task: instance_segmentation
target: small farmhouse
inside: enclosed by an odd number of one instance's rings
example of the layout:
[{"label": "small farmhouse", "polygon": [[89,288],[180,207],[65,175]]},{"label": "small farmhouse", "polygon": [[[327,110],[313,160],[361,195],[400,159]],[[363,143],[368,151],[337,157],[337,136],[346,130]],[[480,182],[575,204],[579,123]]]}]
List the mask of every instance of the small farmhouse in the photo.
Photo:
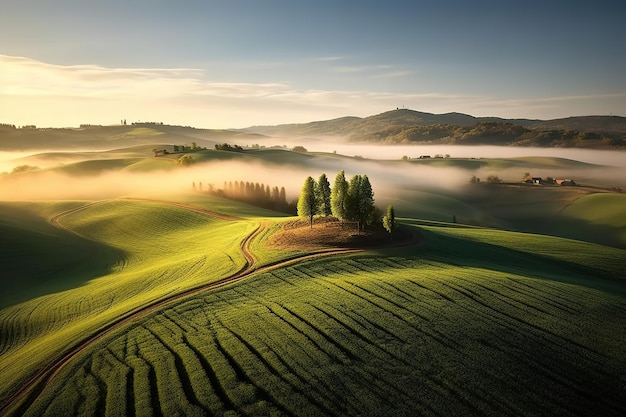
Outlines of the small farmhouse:
[{"label": "small farmhouse", "polygon": [[540,177],[533,177],[531,178],[526,180],[525,183],[530,184],[539,185],[544,184],[544,180]]}]

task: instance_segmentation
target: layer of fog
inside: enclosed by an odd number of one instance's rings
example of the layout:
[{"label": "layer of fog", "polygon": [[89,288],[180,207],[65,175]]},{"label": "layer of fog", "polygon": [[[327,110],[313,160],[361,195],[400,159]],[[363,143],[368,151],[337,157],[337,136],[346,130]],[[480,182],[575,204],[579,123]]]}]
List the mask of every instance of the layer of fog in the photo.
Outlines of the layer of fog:
[{"label": "layer of fog", "polygon": [[[574,149],[545,149],[489,147],[449,147],[334,145],[335,149],[324,149],[321,142],[309,145],[309,151],[323,151],[349,155],[360,155],[363,159],[333,158],[311,158],[307,164],[298,166],[226,161],[197,164],[168,171],[132,172],[123,170],[106,172],[96,176],[70,176],[49,170],[0,176],[0,200],[93,199],[111,198],[144,194],[167,194],[191,191],[194,183],[199,186],[201,182],[206,191],[211,183],[215,189],[224,188],[224,182],[242,181],[262,184],[272,187],[285,187],[289,201],[297,198],[305,178],[310,176],[317,180],[322,173],[326,174],[332,186],[335,176],[339,170],[345,170],[347,179],[356,174],[368,175],[374,189],[377,205],[382,207],[407,191],[424,190],[440,190],[449,194],[466,188],[472,174],[484,180],[491,174],[497,175],[504,181],[521,181],[523,174],[528,171],[537,176],[574,179],[578,183],[597,185],[626,187],[626,153],[617,151],[612,152]],[[399,159],[405,155],[415,159],[420,155],[448,154],[452,157],[477,157],[554,156],[620,167],[568,169],[558,167],[533,170],[520,167],[494,171],[488,168],[472,170],[450,167],[436,167],[414,161],[405,163]],[[0,156],[0,171],[10,172],[15,165],[15,158],[28,155],[5,154]]]},{"label": "layer of fog", "polygon": [[626,167],[626,151],[608,150],[599,150],[568,148],[505,147],[501,146],[427,145],[422,146],[416,145],[378,145],[344,144],[317,142],[306,149],[315,152],[326,152],[352,156],[360,156],[365,158],[395,160],[406,156],[413,159],[423,155],[428,155],[432,157],[436,155],[448,155],[453,158],[508,158],[542,156],[564,158],[593,164]]},{"label": "layer of fog", "polygon": [[448,155],[453,158],[511,158],[540,156],[564,158],[594,164],[622,167],[626,167],[626,150],[603,150],[571,148],[516,147],[480,145],[473,146],[463,145],[423,145],[419,144],[401,145],[372,144],[360,142],[350,142],[344,137],[332,136],[294,138],[284,137],[261,137],[252,140],[240,139],[248,146],[255,142],[267,147],[274,146],[282,146],[288,148],[303,146],[310,152],[316,152],[335,153],[348,156],[358,156],[369,159],[388,160],[397,160],[405,156],[412,159],[424,155],[428,155],[432,157],[436,155]]},{"label": "layer of fog", "polygon": [[468,182],[468,171],[454,168],[444,169],[400,163],[392,165],[368,160],[340,160],[324,159],[307,166],[290,166],[232,161],[210,162],[172,170],[143,172],[113,171],[105,172],[95,176],[71,176],[50,170],[42,170],[37,172],[7,175],[0,178],[0,200],[25,200],[102,199],[129,196],[168,194],[192,191],[194,184],[198,190],[201,184],[205,192],[211,184],[215,190],[224,188],[224,182],[239,181],[257,183],[272,187],[285,187],[288,200],[296,199],[306,178],[310,176],[317,180],[322,173],[326,174],[332,187],[336,174],[344,169],[348,180],[355,174],[364,174],[369,177],[377,198],[393,193],[400,189],[425,187],[448,188],[458,187]]}]

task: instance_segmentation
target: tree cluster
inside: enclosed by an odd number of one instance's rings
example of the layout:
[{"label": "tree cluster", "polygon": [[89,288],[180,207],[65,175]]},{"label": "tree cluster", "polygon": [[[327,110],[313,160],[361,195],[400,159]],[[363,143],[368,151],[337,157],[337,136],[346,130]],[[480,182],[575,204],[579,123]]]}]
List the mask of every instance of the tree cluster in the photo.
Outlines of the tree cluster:
[{"label": "tree cluster", "polygon": [[231,145],[227,143],[222,143],[224,144],[216,144],[215,147],[216,150],[220,150],[234,152],[244,152],[244,150],[241,146],[237,145]]},{"label": "tree cluster", "polygon": [[206,147],[199,147],[196,142],[192,142],[191,144],[185,145],[178,145],[174,144],[173,147],[173,151],[174,153],[183,152],[193,152],[206,149]]},{"label": "tree cluster", "polygon": [[11,174],[16,174],[25,172],[29,172],[38,171],[40,168],[38,166],[26,165],[21,165],[14,167],[11,172]]},{"label": "tree cluster", "polygon": [[337,174],[332,189],[325,173],[322,174],[317,182],[311,177],[306,178],[298,202],[298,216],[309,219],[310,227],[312,228],[314,215],[328,216],[332,215],[342,221],[356,221],[359,233],[367,225],[371,224],[375,219],[376,209],[374,205],[374,194],[369,180],[366,175],[356,175],[347,181],[343,169]]}]

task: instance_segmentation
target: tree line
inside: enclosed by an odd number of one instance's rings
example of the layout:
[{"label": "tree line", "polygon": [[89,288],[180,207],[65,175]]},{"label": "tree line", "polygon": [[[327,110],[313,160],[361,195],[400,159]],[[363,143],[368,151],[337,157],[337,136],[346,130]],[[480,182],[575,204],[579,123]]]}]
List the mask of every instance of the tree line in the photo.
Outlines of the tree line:
[{"label": "tree line", "polygon": [[[285,187],[272,186],[263,184],[244,181],[225,181],[222,188],[215,188],[213,184],[207,185],[207,192],[211,194],[243,202],[260,207],[266,208],[291,214],[295,214],[295,204],[287,203]],[[195,181],[193,185],[193,190],[204,191],[201,181],[196,188]]]}]

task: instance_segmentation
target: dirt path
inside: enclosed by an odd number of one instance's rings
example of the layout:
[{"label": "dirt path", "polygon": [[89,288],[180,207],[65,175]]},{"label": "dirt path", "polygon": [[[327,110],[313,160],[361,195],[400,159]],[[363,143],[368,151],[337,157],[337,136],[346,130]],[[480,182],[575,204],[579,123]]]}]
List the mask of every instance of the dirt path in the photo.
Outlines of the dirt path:
[{"label": "dirt path", "polygon": [[104,200],[102,201],[98,201],[84,204],[78,207],[67,210],[57,214],[49,218],[48,217],[48,222],[59,229],[74,235],[81,238],[85,238],[75,231],[67,227],[60,223],[60,219],[66,216],[83,210],[91,206],[102,203],[110,200]]},{"label": "dirt path", "polygon": [[[303,261],[328,256],[350,253],[362,252],[362,249],[337,248],[325,249],[293,256],[261,267],[257,266],[258,261],[250,248],[252,242],[267,229],[267,223],[261,222],[256,229],[241,241],[240,248],[246,261],[243,267],[238,271],[222,279],[178,293],[139,307],[100,328],[91,335],[81,340],[61,354],[51,362],[44,366],[28,379],[7,398],[0,406],[0,416],[15,415],[23,415],[51,381],[66,367],[82,353],[101,340],[137,320],[160,309],[204,292],[230,285],[247,278],[273,269],[290,265]],[[234,220],[239,218],[224,215],[214,216],[213,212],[181,203],[167,201],[147,200],[140,200],[170,205],[193,211],[201,214],[226,220]],[[59,214],[50,219],[51,223],[74,234],[78,234],[61,225],[58,221],[64,216],[79,211],[95,203],[91,203]]]}]

